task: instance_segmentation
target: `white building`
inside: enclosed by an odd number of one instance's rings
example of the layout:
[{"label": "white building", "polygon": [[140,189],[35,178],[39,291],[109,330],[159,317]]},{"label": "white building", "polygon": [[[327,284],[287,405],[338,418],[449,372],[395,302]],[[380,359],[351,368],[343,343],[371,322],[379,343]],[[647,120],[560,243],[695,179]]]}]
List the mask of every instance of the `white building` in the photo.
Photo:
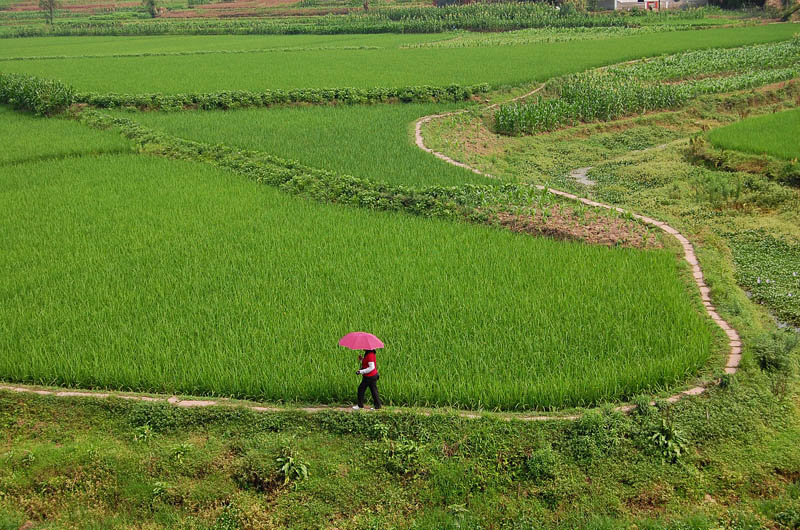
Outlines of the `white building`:
[{"label": "white building", "polygon": [[645,9],[654,10],[675,9],[704,6],[708,5],[708,0],[599,0],[598,5],[601,9],[615,10],[624,9]]}]

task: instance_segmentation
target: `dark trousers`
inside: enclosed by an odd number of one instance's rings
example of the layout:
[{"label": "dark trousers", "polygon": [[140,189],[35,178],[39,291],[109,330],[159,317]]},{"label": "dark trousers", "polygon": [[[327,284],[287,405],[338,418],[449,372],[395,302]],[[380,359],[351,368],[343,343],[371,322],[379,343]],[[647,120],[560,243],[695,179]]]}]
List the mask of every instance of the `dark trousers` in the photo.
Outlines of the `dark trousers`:
[{"label": "dark trousers", "polygon": [[379,374],[371,377],[362,376],[362,380],[358,388],[357,401],[359,408],[364,408],[364,398],[367,387],[369,387],[372,396],[373,404],[375,409],[381,409],[381,404],[377,387],[377,382],[379,378]]}]

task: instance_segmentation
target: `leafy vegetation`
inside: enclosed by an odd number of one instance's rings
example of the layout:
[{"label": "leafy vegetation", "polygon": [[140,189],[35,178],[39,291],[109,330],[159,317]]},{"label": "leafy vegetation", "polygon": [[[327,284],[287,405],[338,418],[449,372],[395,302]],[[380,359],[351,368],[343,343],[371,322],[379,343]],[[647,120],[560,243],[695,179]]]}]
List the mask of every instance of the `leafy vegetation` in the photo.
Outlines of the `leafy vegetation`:
[{"label": "leafy vegetation", "polygon": [[231,91],[213,94],[180,94],[170,95],[152,94],[130,95],[108,94],[79,94],[75,96],[75,102],[88,104],[98,108],[135,107],[141,110],[226,109],[246,107],[264,107],[300,103],[323,104],[343,104],[347,105],[401,102],[445,102],[466,101],[489,90],[489,85],[467,86],[451,85],[444,87],[422,86],[410,86],[395,88],[380,88],[362,89],[352,88],[273,90],[257,93],[241,91]]},{"label": "leafy vegetation", "polygon": [[749,291],[755,300],[768,304],[781,319],[796,325],[800,325],[800,245],[783,241],[764,231],[750,231],[737,234],[732,241],[733,258],[736,265],[738,282]]},{"label": "leafy vegetation", "polygon": [[58,81],[47,80],[25,75],[0,73],[0,103],[9,104],[18,109],[30,111],[39,116],[55,114],[62,111],[74,101],[74,92],[71,87]]},{"label": "leafy vegetation", "polygon": [[[537,133],[584,122],[613,120],[626,115],[677,108],[698,95],[734,91],[790,79],[800,75],[800,37],[787,42],[722,50],[716,49],[691,52],[658,58],[631,65],[626,65],[568,76],[548,82],[547,88],[552,97],[548,99],[537,98],[532,101],[502,105],[494,115],[495,130],[507,134]],[[725,71],[735,73],[722,77],[705,77]],[[681,79],[682,83],[665,83]]]}]

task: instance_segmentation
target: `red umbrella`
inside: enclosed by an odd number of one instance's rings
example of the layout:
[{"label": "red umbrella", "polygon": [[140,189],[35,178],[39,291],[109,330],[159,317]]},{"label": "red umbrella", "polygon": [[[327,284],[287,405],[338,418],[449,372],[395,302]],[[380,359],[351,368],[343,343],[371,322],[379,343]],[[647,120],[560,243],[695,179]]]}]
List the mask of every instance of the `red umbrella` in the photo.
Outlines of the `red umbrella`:
[{"label": "red umbrella", "polygon": [[375,336],[369,333],[363,332],[351,332],[340,339],[339,345],[354,350],[371,350],[385,347],[384,346],[383,342]]}]

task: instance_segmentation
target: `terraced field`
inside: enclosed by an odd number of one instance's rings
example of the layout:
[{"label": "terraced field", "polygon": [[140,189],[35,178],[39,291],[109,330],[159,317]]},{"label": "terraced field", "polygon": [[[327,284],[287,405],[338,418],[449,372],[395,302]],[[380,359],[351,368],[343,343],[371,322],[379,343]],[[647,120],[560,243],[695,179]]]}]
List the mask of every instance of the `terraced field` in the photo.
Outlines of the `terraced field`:
[{"label": "terraced field", "polygon": [[[3,231],[9,235],[3,258],[3,361],[0,372],[15,380],[320,402],[345,401],[352,394],[352,356],[336,348],[336,339],[352,328],[371,329],[390,344],[383,357],[387,399],[394,403],[529,408],[587,404],[669,385],[703,365],[712,351],[708,326],[694,309],[671,252],[648,252],[559,243],[475,226],[313,204],[200,165],[133,155],[102,155],[4,165],[2,171]],[[421,369],[437,374],[435,384],[415,376]]]},{"label": "terraced field", "polygon": [[[301,105],[229,111],[146,112],[115,110],[107,116],[83,109],[85,123],[122,130],[134,140],[123,141],[116,130],[100,131],[61,118],[37,119],[4,110],[4,145],[0,224],[9,236],[2,262],[2,329],[0,376],[16,381],[230,396],[311,403],[339,403],[351,400],[353,358],[335,346],[338,337],[353,329],[369,329],[385,339],[388,347],[381,357],[382,387],[390,404],[506,409],[549,409],[593,405],[671,389],[700,374],[719,369],[717,336],[676,253],[655,243],[646,250],[600,246],[532,237],[507,230],[528,231],[521,219],[547,224],[555,218],[589,230],[607,222],[590,209],[569,208],[508,179],[505,185],[444,163],[413,146],[410,129],[420,116],[480,103],[474,102],[373,105]],[[483,45],[470,48],[413,46],[434,36],[342,36],[73,38],[14,41],[0,60],[0,70],[61,79],[85,91],[125,93],[182,92],[461,84],[524,85],[591,67],[674,51],[787,40],[795,30],[790,24],[632,35],[592,41]],[[656,241],[638,227],[641,241]],[[170,160],[133,151],[189,160]]]}]

